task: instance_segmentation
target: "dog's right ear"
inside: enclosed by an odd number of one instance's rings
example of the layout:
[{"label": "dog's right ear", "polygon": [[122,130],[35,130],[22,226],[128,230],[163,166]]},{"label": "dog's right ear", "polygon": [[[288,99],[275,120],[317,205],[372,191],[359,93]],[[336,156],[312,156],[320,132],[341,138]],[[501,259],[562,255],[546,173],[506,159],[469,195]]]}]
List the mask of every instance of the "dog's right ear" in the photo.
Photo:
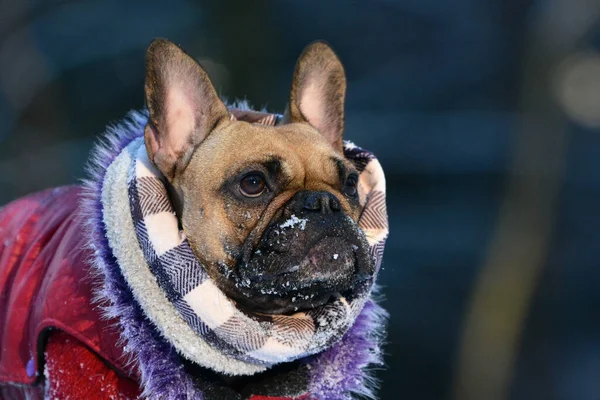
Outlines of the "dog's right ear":
[{"label": "dog's right ear", "polygon": [[293,79],[289,103],[285,117],[284,122],[307,122],[319,131],[322,136],[329,142],[334,149],[343,155],[344,106],[346,87],[346,80],[343,65],[335,53],[329,45],[322,41],[318,41],[307,46],[297,61]]},{"label": "dog's right ear", "polygon": [[146,149],[153,164],[171,181],[176,173],[183,170],[189,162],[194,150],[220,122],[229,119],[228,109],[219,98],[207,74],[197,62],[176,45],[164,39],[156,39],[150,45],[146,54],[145,94],[147,107],[149,111],[149,119],[144,132]]}]

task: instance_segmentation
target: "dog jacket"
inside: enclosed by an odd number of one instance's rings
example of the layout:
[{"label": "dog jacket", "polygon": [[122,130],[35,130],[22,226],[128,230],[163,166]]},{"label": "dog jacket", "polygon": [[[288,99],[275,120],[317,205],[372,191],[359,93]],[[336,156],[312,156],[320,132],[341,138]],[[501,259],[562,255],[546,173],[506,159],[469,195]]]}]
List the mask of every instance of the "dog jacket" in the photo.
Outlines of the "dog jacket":
[{"label": "dog jacket", "polygon": [[[213,371],[190,362],[148,315],[124,278],[115,255],[115,244],[110,245],[105,224],[106,215],[100,202],[106,172],[125,148],[141,137],[147,116],[143,113],[132,113],[128,120],[114,127],[94,154],[92,175],[84,188],[77,186],[52,189],[15,201],[0,210],[0,398],[16,398],[67,398],[67,394],[97,399],[146,397],[150,398],[265,399],[346,399],[355,394],[371,395],[369,365],[381,364],[380,344],[384,328],[385,313],[372,298],[366,298],[352,324],[342,337],[321,350],[245,378],[235,380],[220,377]],[[258,123],[276,123],[276,115],[238,112],[236,117]],[[387,230],[386,219],[385,232],[377,237],[376,257],[380,261]],[[366,165],[372,160],[357,158]]]}]

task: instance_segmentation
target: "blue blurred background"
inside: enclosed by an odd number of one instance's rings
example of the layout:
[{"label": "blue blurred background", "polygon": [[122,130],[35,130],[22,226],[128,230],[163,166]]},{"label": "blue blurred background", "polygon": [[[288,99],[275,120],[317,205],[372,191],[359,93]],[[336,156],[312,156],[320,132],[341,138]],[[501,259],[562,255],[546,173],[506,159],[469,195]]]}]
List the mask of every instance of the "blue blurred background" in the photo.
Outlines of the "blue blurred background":
[{"label": "blue blurred background", "polygon": [[379,372],[382,399],[490,399],[599,400],[600,392],[600,1],[588,0],[372,0],[236,1],[4,0],[0,4],[0,204],[39,189],[76,182],[85,175],[83,167],[93,142],[108,123],[121,119],[128,110],[143,107],[144,51],[151,39],[161,35],[181,45],[203,63],[221,93],[231,99],[245,97],[255,106],[281,112],[286,104],[294,62],[304,46],[315,39],[328,40],[346,65],[348,82],[346,138],[377,153],[387,174],[391,231],[380,279],[391,315],[385,368]]}]

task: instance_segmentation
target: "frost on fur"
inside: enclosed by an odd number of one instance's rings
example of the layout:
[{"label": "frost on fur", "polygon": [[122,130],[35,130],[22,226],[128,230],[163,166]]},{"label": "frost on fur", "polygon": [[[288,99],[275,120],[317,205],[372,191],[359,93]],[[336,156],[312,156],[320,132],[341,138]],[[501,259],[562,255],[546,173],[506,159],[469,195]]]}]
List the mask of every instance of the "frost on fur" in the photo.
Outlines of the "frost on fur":
[{"label": "frost on fur", "polygon": [[309,392],[319,399],[340,400],[350,400],[356,395],[363,398],[375,399],[379,383],[373,375],[374,368],[383,366],[383,358],[381,349],[384,339],[385,326],[388,315],[386,311],[371,298],[366,304],[351,330],[347,332],[343,339],[324,352],[317,358],[308,364],[310,377]]}]

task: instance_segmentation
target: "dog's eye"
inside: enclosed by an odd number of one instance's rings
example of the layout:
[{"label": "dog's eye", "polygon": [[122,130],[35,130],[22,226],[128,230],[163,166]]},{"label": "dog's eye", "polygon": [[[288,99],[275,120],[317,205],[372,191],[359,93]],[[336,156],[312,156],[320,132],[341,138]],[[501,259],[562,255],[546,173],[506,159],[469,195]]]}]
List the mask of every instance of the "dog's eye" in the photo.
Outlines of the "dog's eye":
[{"label": "dog's eye", "polygon": [[350,197],[354,197],[356,196],[358,192],[357,185],[358,181],[358,177],[355,175],[350,175],[346,180],[345,185],[343,189],[343,192],[346,196]]},{"label": "dog's eye", "polygon": [[266,186],[265,180],[263,176],[260,172],[251,172],[243,177],[240,182],[240,190],[243,195],[247,197],[257,197],[264,193]]}]

